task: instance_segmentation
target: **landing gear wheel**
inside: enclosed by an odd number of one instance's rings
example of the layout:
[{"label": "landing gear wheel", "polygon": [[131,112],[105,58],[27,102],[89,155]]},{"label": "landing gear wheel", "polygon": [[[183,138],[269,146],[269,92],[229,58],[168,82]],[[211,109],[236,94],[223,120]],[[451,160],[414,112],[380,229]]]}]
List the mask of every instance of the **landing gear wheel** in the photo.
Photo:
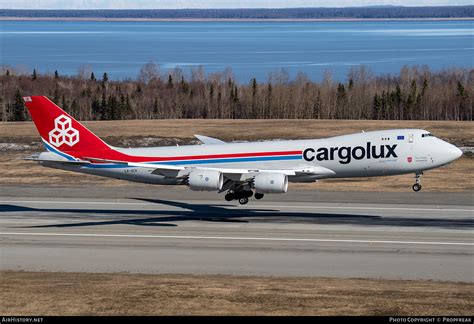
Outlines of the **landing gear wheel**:
[{"label": "landing gear wheel", "polygon": [[259,200],[263,198],[264,196],[264,194],[262,193],[255,193],[254,195],[255,199]]},{"label": "landing gear wheel", "polygon": [[230,201],[234,200],[235,197],[234,196],[232,193],[228,193],[225,195],[225,199],[226,201]]},{"label": "landing gear wheel", "polygon": [[240,204],[243,205],[247,204],[249,201],[250,200],[246,197],[242,197],[244,198],[240,198],[239,201]]},{"label": "landing gear wheel", "polygon": [[421,172],[417,173],[416,172],[415,178],[415,182],[416,182],[412,187],[415,192],[416,192],[420,191],[422,187],[421,184],[421,176],[424,174]]}]

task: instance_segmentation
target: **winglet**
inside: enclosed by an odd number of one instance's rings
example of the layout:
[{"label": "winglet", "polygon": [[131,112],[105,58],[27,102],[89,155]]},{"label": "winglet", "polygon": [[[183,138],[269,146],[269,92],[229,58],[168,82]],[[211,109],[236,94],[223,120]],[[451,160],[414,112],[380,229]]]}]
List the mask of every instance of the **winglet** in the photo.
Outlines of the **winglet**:
[{"label": "winglet", "polygon": [[216,145],[221,144],[225,144],[227,143],[219,139],[202,135],[197,134],[193,135],[204,144],[209,145]]}]

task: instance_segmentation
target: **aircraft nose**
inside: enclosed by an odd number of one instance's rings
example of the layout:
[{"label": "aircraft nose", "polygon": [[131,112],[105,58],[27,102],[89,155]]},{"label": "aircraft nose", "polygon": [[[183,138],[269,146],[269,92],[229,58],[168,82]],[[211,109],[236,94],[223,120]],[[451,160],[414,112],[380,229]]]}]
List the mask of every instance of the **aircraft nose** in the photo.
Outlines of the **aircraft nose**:
[{"label": "aircraft nose", "polygon": [[449,143],[446,143],[445,141],[445,145],[442,146],[443,154],[445,156],[446,160],[449,160],[450,162],[455,160],[462,156],[463,153],[462,152],[459,148]]},{"label": "aircraft nose", "polygon": [[451,145],[451,147],[450,154],[452,155],[452,159],[455,160],[461,157],[463,153],[459,148],[453,145]]}]

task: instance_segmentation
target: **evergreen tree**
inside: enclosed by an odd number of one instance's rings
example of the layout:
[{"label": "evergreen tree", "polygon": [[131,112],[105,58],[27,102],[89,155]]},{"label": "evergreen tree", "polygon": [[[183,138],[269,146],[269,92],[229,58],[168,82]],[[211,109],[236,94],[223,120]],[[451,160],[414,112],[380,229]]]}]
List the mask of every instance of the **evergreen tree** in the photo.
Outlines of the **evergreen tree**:
[{"label": "evergreen tree", "polygon": [[271,83],[268,83],[266,97],[265,101],[266,101],[265,109],[262,115],[262,118],[267,119],[265,118],[269,118],[273,117],[271,115],[273,96],[273,88]]},{"label": "evergreen tree", "polygon": [[472,108],[470,109],[469,110],[467,102],[468,96],[469,98],[468,93],[465,89],[465,88],[461,82],[462,81],[458,81],[457,86],[457,92],[456,97],[458,98],[459,106],[459,112],[455,119],[468,120],[472,119]]},{"label": "evergreen tree", "polygon": [[53,102],[59,102],[60,97],[58,88],[56,87],[54,91],[53,100]]},{"label": "evergreen tree", "polygon": [[158,118],[160,109],[159,102],[157,97],[155,97],[153,105],[153,114],[154,118]]},{"label": "evergreen tree", "polygon": [[125,97],[123,93],[120,93],[120,98],[117,104],[118,104],[118,107],[120,119],[124,119],[124,118],[126,114],[125,110],[126,108]]},{"label": "evergreen tree", "polygon": [[256,79],[257,78],[253,78],[252,81],[252,97],[255,98],[257,94],[257,89],[258,85]]},{"label": "evergreen tree", "polygon": [[232,92],[233,94],[231,105],[231,110],[232,116],[230,117],[234,119],[237,118],[242,118],[245,116],[242,116],[240,108],[239,95],[238,88],[235,84]]},{"label": "evergreen tree", "polygon": [[36,80],[37,78],[37,74],[36,69],[34,69],[32,74],[31,77],[32,80]]},{"label": "evergreen tree", "polygon": [[428,81],[425,76],[423,83],[421,94],[421,96],[424,96],[428,87]]},{"label": "evergreen tree", "polygon": [[67,100],[66,99],[64,93],[62,96],[62,102],[61,106],[64,111],[69,112],[69,105]]},{"label": "evergreen tree", "polygon": [[129,95],[127,93],[125,100],[125,110],[124,114],[126,115],[128,119],[133,119],[134,116],[133,115],[132,107]]},{"label": "evergreen tree", "polygon": [[107,88],[108,76],[106,72],[104,72],[101,84],[102,85],[102,89],[106,90],[105,89]]},{"label": "evergreen tree", "polygon": [[344,85],[341,83],[339,83],[337,88],[336,99],[336,118],[344,118],[345,109],[346,103],[346,93]]},{"label": "evergreen tree", "polygon": [[120,119],[121,117],[120,111],[118,106],[117,103],[116,97],[112,95],[111,94],[108,98],[107,105],[107,110],[108,108],[107,115],[108,115],[107,118],[109,120],[113,120]]},{"label": "evergreen tree", "polygon": [[104,91],[102,94],[102,97],[100,109],[100,120],[107,120],[107,104],[106,95]]},{"label": "evergreen tree", "polygon": [[169,74],[168,79],[167,88],[169,89],[173,88],[173,80],[171,74]]},{"label": "evergreen tree", "polygon": [[252,80],[252,95],[251,110],[252,118],[256,118],[255,117],[257,113],[256,110],[257,109],[256,105],[257,89],[258,85],[255,77]]},{"label": "evergreen tree", "polygon": [[54,77],[57,81],[59,79],[59,75],[57,70],[56,69],[54,73]]},{"label": "evergreen tree", "polygon": [[400,86],[401,85],[397,84],[395,92],[393,93],[394,103],[397,109],[396,110],[397,115],[400,120],[404,118],[403,115],[404,117],[402,102],[403,102],[403,98]]},{"label": "evergreen tree", "polygon": [[319,119],[320,117],[321,108],[322,104],[321,97],[321,92],[322,91],[318,90],[316,98],[313,103],[312,116],[313,119]]},{"label": "evergreen tree", "polygon": [[8,68],[6,71],[6,76],[9,76],[10,74],[10,72]]},{"label": "evergreen tree", "polygon": [[350,78],[348,88],[349,90],[353,90],[352,89],[354,85],[354,82],[352,78]]},{"label": "evergreen tree", "polygon": [[181,80],[181,90],[183,93],[187,93],[189,89],[188,83],[184,80],[184,77],[182,77]]},{"label": "evergreen tree", "polygon": [[239,93],[238,88],[235,84],[234,89],[234,103],[238,103],[239,101]]},{"label": "evergreen tree", "polygon": [[387,95],[385,91],[382,91],[382,94],[380,100],[380,111],[381,109],[379,116],[380,119],[388,119],[387,99]]},{"label": "evergreen tree", "polygon": [[382,105],[380,96],[377,94],[376,93],[373,99],[372,112],[372,119],[379,119],[380,112],[381,108]]},{"label": "evergreen tree", "polygon": [[91,72],[90,79],[92,81],[96,81],[96,79],[94,73],[95,72]]},{"label": "evergreen tree", "polygon": [[78,118],[80,111],[80,109],[78,103],[76,99],[73,99],[72,103],[71,104],[70,113],[73,117]]},{"label": "evergreen tree", "polygon": [[463,99],[467,98],[467,93],[465,89],[465,88],[461,82],[462,81],[458,81],[457,84],[457,96]]},{"label": "evergreen tree", "polygon": [[406,112],[408,115],[407,117],[405,114],[405,118],[413,119],[415,108],[416,103],[417,105],[418,98],[417,89],[417,85],[415,80],[413,80],[411,84],[410,94],[408,95],[406,103]]},{"label": "evergreen tree", "polygon": [[99,100],[95,97],[92,98],[91,106],[91,110],[92,118],[98,120],[96,119],[100,119],[101,111],[101,104]]},{"label": "evergreen tree", "polygon": [[214,85],[212,84],[210,85],[209,94],[209,99],[212,100],[214,99]]},{"label": "evergreen tree", "polygon": [[23,99],[20,90],[17,90],[13,101],[13,105],[11,110],[12,120],[15,121],[24,121],[26,120],[25,115],[25,111]]}]

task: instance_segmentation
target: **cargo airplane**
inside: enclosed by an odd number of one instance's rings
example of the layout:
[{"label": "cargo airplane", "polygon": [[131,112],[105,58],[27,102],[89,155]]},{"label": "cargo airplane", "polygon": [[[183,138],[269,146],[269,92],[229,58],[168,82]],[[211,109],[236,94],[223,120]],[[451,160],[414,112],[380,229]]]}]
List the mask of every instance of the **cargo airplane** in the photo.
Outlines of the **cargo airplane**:
[{"label": "cargo airplane", "polygon": [[414,173],[415,177],[414,191],[420,191],[423,171],[443,166],[459,158],[462,154],[461,150],[421,129],[401,129],[370,131],[321,139],[235,143],[229,143],[210,137],[195,135],[203,144],[172,147],[136,148],[119,148],[108,145],[84,126],[44,96],[32,96],[23,98],[47,151],[27,158],[39,162],[42,166],[150,184],[171,185],[187,185],[191,190],[225,192],[226,201],[238,200],[240,204],[247,204],[251,196],[261,200],[265,194],[287,193],[288,182],[314,182],[321,179],[334,178],[382,176]]}]

